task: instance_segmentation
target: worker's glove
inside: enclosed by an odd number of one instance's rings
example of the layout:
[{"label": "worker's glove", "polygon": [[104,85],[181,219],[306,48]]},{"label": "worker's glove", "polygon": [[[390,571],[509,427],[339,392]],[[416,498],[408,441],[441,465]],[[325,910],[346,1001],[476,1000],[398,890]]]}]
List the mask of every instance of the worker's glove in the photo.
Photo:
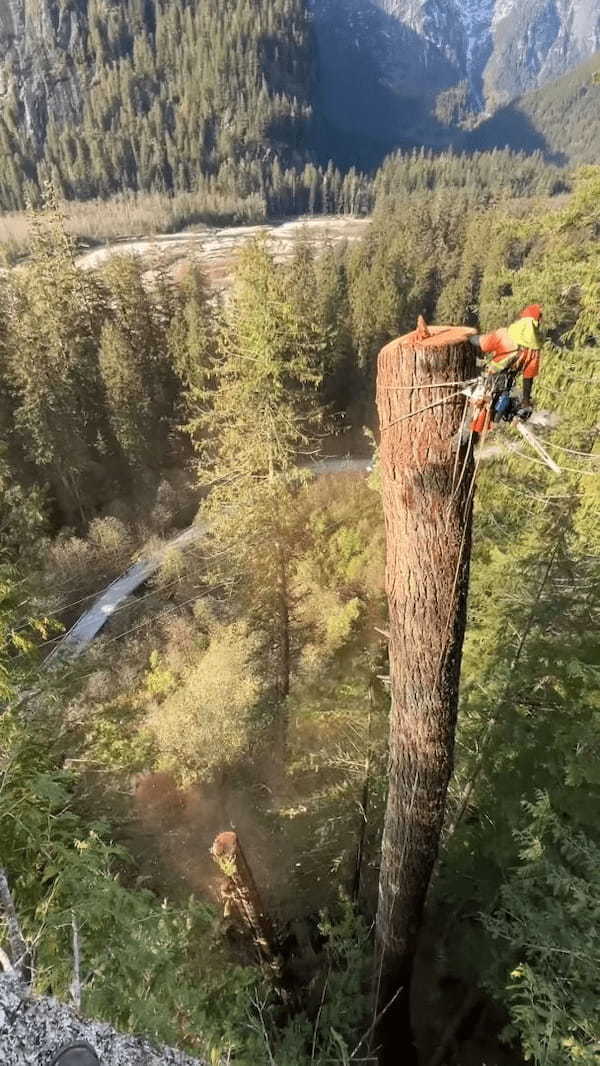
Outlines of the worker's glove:
[{"label": "worker's glove", "polygon": [[521,421],[526,422],[530,419],[533,413],[533,408],[530,406],[521,406],[517,412],[517,416]]},{"label": "worker's glove", "polygon": [[469,343],[474,347],[481,349],[481,335],[474,335],[469,337]]}]

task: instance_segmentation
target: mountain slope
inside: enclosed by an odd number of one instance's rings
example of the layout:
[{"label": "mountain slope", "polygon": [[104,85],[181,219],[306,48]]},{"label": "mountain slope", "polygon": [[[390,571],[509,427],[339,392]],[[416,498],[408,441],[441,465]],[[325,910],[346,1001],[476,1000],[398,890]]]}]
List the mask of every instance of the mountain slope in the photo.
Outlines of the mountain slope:
[{"label": "mountain slope", "polygon": [[450,127],[478,112],[491,110],[515,97],[561,76],[600,48],[600,0],[500,0],[313,0],[317,57],[320,113],[332,127],[346,135],[370,136],[380,144],[424,143],[439,146],[453,142],[457,132]]},{"label": "mountain slope", "polygon": [[526,0],[496,0],[496,10],[493,29],[494,44],[490,59],[484,71],[485,96],[488,101],[496,104],[552,82],[593,56],[600,47],[600,0]]},{"label": "mountain slope", "polygon": [[593,83],[594,74],[600,73],[600,54],[581,65],[574,71],[553,83],[520,98],[502,108],[468,137],[466,147],[483,150],[493,148],[516,147],[530,151],[539,150],[559,162],[580,163],[600,163],[600,85]]},{"label": "mountain slope", "polygon": [[[502,143],[577,158],[594,158],[593,149],[584,143],[593,123],[584,86],[564,87],[514,105],[502,102],[568,69],[600,42],[600,0],[463,0],[0,0],[0,208],[22,208],[48,178],[66,198],[106,197],[124,191],[198,191],[202,196],[263,203],[266,188],[278,211],[288,202],[278,193],[285,183],[305,186],[310,203],[316,204],[314,157],[346,166],[374,167],[391,150],[423,145],[438,149]],[[489,105],[503,108],[470,138],[465,133]]]},{"label": "mountain slope", "polygon": [[193,188],[200,175],[216,175],[222,167],[250,169],[267,156],[280,155],[284,161],[300,157],[308,120],[311,52],[308,16],[302,0],[207,0],[193,4],[181,0],[0,0],[0,197],[4,206],[20,206],[34,183],[50,176],[68,196],[87,197],[128,189]]}]

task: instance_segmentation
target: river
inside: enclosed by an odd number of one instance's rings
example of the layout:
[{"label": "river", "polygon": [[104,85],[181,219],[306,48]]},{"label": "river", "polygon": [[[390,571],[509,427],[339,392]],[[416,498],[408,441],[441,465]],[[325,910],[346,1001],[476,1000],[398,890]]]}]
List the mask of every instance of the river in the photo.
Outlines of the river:
[{"label": "river", "polygon": [[284,262],[290,258],[299,239],[303,239],[317,250],[327,245],[360,240],[368,231],[371,219],[348,216],[308,216],[271,224],[222,228],[208,227],[171,234],[126,238],[112,242],[84,253],[76,260],[83,269],[96,269],[116,255],[130,255],[143,256],[147,263],[149,276],[160,267],[175,276],[191,260],[197,261],[204,269],[209,282],[218,290],[228,286],[238,249],[250,239],[265,235],[270,249],[278,262]]}]

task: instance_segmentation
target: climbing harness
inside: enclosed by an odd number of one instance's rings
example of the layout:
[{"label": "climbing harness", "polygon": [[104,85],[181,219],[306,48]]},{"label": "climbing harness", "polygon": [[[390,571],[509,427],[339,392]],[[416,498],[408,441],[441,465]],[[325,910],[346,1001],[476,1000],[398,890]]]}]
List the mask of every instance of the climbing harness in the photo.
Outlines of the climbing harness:
[{"label": "climbing harness", "polygon": [[[561,474],[566,468],[559,466],[527,423],[534,413],[530,403],[530,393],[525,386],[523,395],[515,391],[515,384],[523,369],[519,347],[515,364],[493,373],[488,370],[479,377],[461,382],[449,381],[403,386],[385,386],[385,391],[415,393],[431,390],[458,389],[381,426],[382,433],[456,400],[462,395],[469,401],[464,406],[461,428],[457,436],[457,446],[452,483],[452,500],[456,496],[464,479],[470,449],[479,441],[481,446],[494,424],[505,423],[514,427],[536,457],[526,455],[514,446],[510,449],[532,462],[542,463],[556,474]],[[415,335],[418,342],[450,333],[450,329],[440,328],[433,334],[420,315]],[[548,441],[549,446],[593,460],[594,456],[558,446]],[[483,452],[480,448],[469,494],[470,501]],[[475,417],[470,429],[466,428],[469,404],[475,410]],[[598,477],[599,472],[591,469],[572,472]]]}]

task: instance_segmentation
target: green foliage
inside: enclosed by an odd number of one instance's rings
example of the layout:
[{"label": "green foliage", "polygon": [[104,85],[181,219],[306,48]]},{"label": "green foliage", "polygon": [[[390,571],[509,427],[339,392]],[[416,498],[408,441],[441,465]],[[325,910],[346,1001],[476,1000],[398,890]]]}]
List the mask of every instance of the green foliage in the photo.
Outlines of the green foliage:
[{"label": "green foliage", "polygon": [[116,776],[143,772],[156,761],[156,746],[151,732],[140,727],[140,713],[135,701],[118,695],[114,700],[92,707],[88,704],[86,721],[80,725],[84,740],[84,762],[94,767],[96,773],[105,771]]},{"label": "green foliage", "polygon": [[323,914],[320,925],[320,932],[325,938],[325,956],[329,965],[327,987],[319,1024],[319,1042],[322,1058],[331,1057],[336,1060],[348,1061],[369,1027],[370,1003],[371,951],[369,931],[364,921],[356,913],[349,900],[342,896],[336,915]]},{"label": "green foliage", "polygon": [[35,946],[36,989],[67,997],[72,977],[71,931],[75,919],[81,943],[84,1011],[94,1017],[105,1018],[125,1030],[142,1031],[163,1042],[178,1043],[207,1056],[214,1047],[235,1047],[243,1043],[248,1009],[261,979],[256,971],[227,963],[212,910],[194,899],[177,906],[127,882],[131,862],[123,848],[111,843],[108,827],[100,823],[84,824],[76,811],[77,776],[72,772],[59,769],[57,757],[65,737],[58,738],[49,715],[32,736],[12,715],[0,718],[0,741],[6,765],[0,807],[3,853],[24,933]]},{"label": "green foliage", "polygon": [[204,392],[208,384],[211,361],[216,343],[214,313],[210,306],[206,280],[198,264],[192,264],[181,282],[179,297],[169,329],[168,341],[171,363],[184,388],[183,416],[193,412],[195,403],[202,403]]},{"label": "green foliage", "polygon": [[174,776],[185,783],[209,776],[236,762],[248,748],[251,734],[252,713],[260,696],[261,686],[253,662],[257,641],[243,626],[235,625],[214,630],[207,649],[173,692],[166,692],[164,698],[149,716],[148,726],[155,738],[159,752],[159,766],[173,772]]},{"label": "green foliage", "polygon": [[218,358],[212,369],[216,384],[209,412],[202,420],[210,429],[210,437],[204,447],[205,461],[219,481],[236,478],[236,493],[258,477],[259,481],[271,481],[277,475],[291,471],[297,449],[308,442],[306,401],[319,381],[318,358],[325,342],[311,318],[289,296],[284,275],[277,268],[263,240],[245,245],[240,253],[232,297],[220,342]]},{"label": "green foliage", "polygon": [[23,559],[38,551],[42,537],[47,525],[45,492],[37,486],[30,487],[28,491],[14,479],[10,464],[5,457],[6,453],[0,444],[0,539],[0,558]]},{"label": "green foliage", "polygon": [[596,841],[573,828],[569,821],[561,820],[553,809],[547,795],[540,795],[536,801],[525,804],[526,826],[516,833],[520,862],[502,887],[500,901],[494,915],[486,919],[485,926],[492,938],[502,943],[502,962],[509,953],[513,960],[510,974],[499,972],[496,991],[508,1008],[513,1032],[519,1036],[527,1060],[539,1066],[567,1066],[596,1063],[600,1046],[600,1026],[598,1015],[600,939],[598,929],[600,901],[600,850]]},{"label": "green foliage", "polygon": [[169,364],[165,357],[167,346],[167,329],[170,307],[161,301],[162,294],[160,288],[151,295],[144,284],[139,263],[136,259],[118,257],[109,264],[103,273],[103,280],[110,294],[110,310],[104,323],[100,339],[99,363],[110,420],[116,440],[133,470],[157,466],[166,447],[168,430],[172,421],[172,402],[177,388]]},{"label": "green foliage", "polygon": [[327,343],[326,328],[315,322],[311,310],[302,300],[293,299],[285,273],[278,269],[264,241],[250,242],[241,250],[231,299],[226,308],[216,356],[211,368],[211,389],[200,398],[203,404],[191,424],[201,458],[201,482],[208,478],[212,486],[206,513],[217,554],[213,575],[224,581],[237,581],[252,604],[252,615],[273,649],[273,687],[280,698],[288,694],[290,679],[290,628],[289,565],[297,528],[294,490],[303,478],[296,464],[299,452],[310,447],[319,413],[315,394],[320,381],[320,360]]},{"label": "green foliage", "polygon": [[[143,266],[134,258],[118,257],[99,275],[79,270],[54,195],[49,192],[47,208],[34,219],[35,239],[30,262],[7,280],[6,308],[0,322],[0,408],[1,488],[11,520],[11,549],[25,548],[41,531],[45,509],[69,525],[85,526],[97,509],[123,490],[138,499],[154,491],[161,471],[170,461],[185,391],[191,387],[187,375],[195,360],[206,359],[207,339],[212,336],[211,310],[203,303],[204,340],[193,322],[199,289],[188,281],[179,292],[159,275],[150,289],[143,280]],[[174,339],[187,315],[189,329],[176,345]]]},{"label": "green foliage", "polygon": [[7,367],[11,389],[16,400],[12,415],[15,427],[30,461],[43,470],[69,516],[83,515],[85,506],[80,489],[82,480],[89,476],[98,455],[97,438],[103,434],[98,368],[95,359],[95,338],[102,309],[102,299],[94,280],[81,274],[74,263],[71,246],[54,203],[50,197],[48,213],[36,220],[35,240],[31,262],[23,273],[11,279],[13,291],[7,322]]}]

